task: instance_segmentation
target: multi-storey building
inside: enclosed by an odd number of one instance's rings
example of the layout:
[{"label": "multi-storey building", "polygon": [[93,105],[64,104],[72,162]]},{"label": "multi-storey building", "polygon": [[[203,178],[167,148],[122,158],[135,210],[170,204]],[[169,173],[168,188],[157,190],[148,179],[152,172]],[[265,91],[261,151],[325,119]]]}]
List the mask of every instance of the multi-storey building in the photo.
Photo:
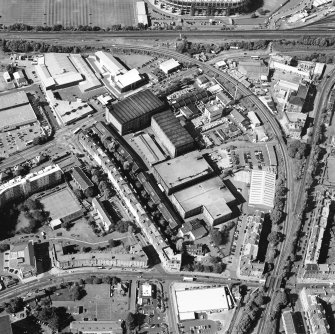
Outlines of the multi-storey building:
[{"label": "multi-storey building", "polygon": [[[103,170],[107,175],[110,181],[122,200],[126,208],[129,215],[132,216],[140,228],[142,232],[155,249],[164,267],[169,270],[179,270],[181,263],[174,255],[172,250],[166,242],[141,204],[137,195],[134,191],[128,184],[115,164],[107,154],[105,149],[95,142],[89,132],[90,131],[101,136],[114,137],[113,133],[108,131],[107,127],[101,123],[97,123],[93,127],[82,132],[79,136],[79,142],[83,147]],[[134,163],[132,170],[135,171],[139,169],[138,165]],[[128,156],[129,153],[122,149],[119,151]]]},{"label": "multi-storey building", "polygon": [[245,0],[160,0],[160,4],[161,2],[167,8],[171,8],[172,12],[180,14],[203,15],[213,15],[217,16],[233,14],[241,11],[244,7],[247,1]]},{"label": "multi-storey building", "polygon": [[32,194],[37,192],[48,188],[58,184],[62,181],[63,175],[62,171],[60,167],[56,165],[50,165],[41,170],[37,172],[31,173],[23,177],[19,176],[5,183],[0,186],[0,206],[11,200],[15,200],[27,197]]}]

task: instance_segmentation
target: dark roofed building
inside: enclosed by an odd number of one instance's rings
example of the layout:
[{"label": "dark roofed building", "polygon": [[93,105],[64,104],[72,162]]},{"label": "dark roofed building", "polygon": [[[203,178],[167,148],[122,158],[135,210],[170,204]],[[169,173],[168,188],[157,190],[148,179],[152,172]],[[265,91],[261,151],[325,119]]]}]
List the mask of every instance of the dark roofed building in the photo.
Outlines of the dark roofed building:
[{"label": "dark roofed building", "polygon": [[304,107],[307,96],[308,96],[309,86],[308,84],[300,84],[297,92],[292,92],[290,96],[286,107],[288,113],[289,112],[294,112],[298,113],[302,112]]},{"label": "dark roofed building", "polygon": [[150,125],[150,118],[155,114],[166,109],[165,103],[163,102],[149,90],[144,90],[133,95],[111,106],[109,110],[106,111],[106,120],[114,126],[121,135],[140,130]]},{"label": "dark roofed building", "polygon": [[0,322],[1,334],[12,334],[12,328],[10,319],[9,315],[5,315],[0,317]]},{"label": "dark roofed building", "polygon": [[172,230],[180,226],[180,219],[176,213],[174,211],[170,205],[169,206],[167,202],[163,202],[158,205],[158,209],[161,213],[164,219],[168,222],[169,226]]},{"label": "dark roofed building", "polygon": [[95,187],[94,186],[94,185],[91,181],[86,175],[80,167],[73,167],[72,172],[73,179],[76,184],[82,191],[86,191],[87,189]]},{"label": "dark roofed building", "polygon": [[183,237],[188,235],[193,241],[198,239],[206,235],[207,234],[207,230],[204,226],[203,222],[199,219],[194,219],[183,224],[179,231],[182,236]]},{"label": "dark roofed building", "polygon": [[152,117],[151,124],[152,129],[154,133],[160,142],[167,150],[169,154],[172,158],[183,154],[193,149],[194,145],[194,141],[191,135],[182,126],[178,120],[170,110],[168,110],[161,113],[157,114]]}]

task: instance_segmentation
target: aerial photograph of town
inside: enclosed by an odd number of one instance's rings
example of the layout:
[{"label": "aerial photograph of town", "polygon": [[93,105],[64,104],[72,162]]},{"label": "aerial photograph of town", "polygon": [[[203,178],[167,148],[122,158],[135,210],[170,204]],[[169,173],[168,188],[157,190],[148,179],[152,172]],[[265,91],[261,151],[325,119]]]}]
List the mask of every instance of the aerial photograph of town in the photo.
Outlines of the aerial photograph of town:
[{"label": "aerial photograph of town", "polygon": [[0,334],[335,334],[335,0],[0,0]]}]

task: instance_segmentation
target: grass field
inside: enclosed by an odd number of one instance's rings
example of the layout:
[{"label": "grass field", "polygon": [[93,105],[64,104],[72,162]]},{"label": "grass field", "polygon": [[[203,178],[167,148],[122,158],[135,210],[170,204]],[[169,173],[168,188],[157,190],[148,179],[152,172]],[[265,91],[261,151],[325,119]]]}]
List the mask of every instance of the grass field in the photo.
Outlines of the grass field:
[{"label": "grass field", "polygon": [[64,26],[71,26],[86,25],[99,26],[104,28],[114,24],[131,25],[137,25],[137,20],[136,15],[135,0],[5,0],[0,2],[0,24],[9,25],[15,23],[25,23],[33,26],[42,25],[46,25],[51,26],[57,24],[61,24]]}]

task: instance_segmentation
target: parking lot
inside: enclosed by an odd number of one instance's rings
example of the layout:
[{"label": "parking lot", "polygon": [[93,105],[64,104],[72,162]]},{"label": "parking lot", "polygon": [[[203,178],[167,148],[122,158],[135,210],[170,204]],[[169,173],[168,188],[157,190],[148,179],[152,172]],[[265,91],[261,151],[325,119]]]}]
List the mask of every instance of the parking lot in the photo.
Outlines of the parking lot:
[{"label": "parking lot", "polygon": [[24,150],[27,146],[32,146],[32,142],[34,138],[38,137],[41,133],[39,124],[35,123],[36,124],[23,126],[18,129],[0,133],[0,157],[7,157],[13,154],[18,151]]}]

